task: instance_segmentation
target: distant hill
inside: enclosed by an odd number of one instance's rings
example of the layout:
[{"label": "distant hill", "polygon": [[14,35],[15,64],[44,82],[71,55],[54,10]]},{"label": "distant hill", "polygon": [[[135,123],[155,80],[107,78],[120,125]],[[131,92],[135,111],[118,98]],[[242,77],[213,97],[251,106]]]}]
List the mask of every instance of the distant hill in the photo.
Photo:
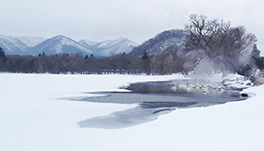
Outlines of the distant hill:
[{"label": "distant hill", "polygon": [[24,36],[22,37],[17,37],[17,39],[18,39],[23,42],[23,43],[27,45],[27,47],[33,47],[46,40],[46,38],[42,37],[34,37]]},{"label": "distant hill", "polygon": [[154,55],[164,51],[169,48],[178,47],[183,48],[184,46],[187,33],[186,31],[177,29],[173,29],[175,30],[168,30],[156,35],[155,37],[150,39],[132,50],[131,54],[135,56],[141,56],[145,50],[147,51],[149,55]]},{"label": "distant hill", "polygon": [[68,37],[61,35],[56,36],[48,39],[40,37],[18,37],[6,36],[0,35],[0,45],[8,55],[31,55],[35,56],[43,52],[47,55],[66,53],[71,54],[80,53],[84,55],[88,54],[88,55],[92,54],[98,57],[106,57],[117,54],[125,52],[127,53],[131,52],[134,47],[139,46],[136,43],[126,38],[120,38],[113,40],[108,40],[101,42],[94,42],[86,40],[82,40],[78,42]]},{"label": "distant hill", "polygon": [[0,35],[0,47],[4,49],[4,51],[8,54],[12,54],[23,55],[29,48],[28,46],[19,39],[14,37],[8,36],[6,36]]},{"label": "distant hill", "polygon": [[138,44],[126,38],[117,38],[119,39],[112,40],[108,40],[101,42],[96,43],[94,42],[83,40],[78,43],[80,43],[84,45],[88,48],[92,50],[94,51],[92,52],[97,52],[99,55],[107,57],[113,55],[119,54],[124,52],[127,53],[131,52],[134,47],[138,46]]},{"label": "distant hill", "polygon": [[69,53],[67,54],[76,53],[89,54],[93,53],[93,52],[84,46],[75,41],[70,38],[66,37],[62,35],[61,35],[48,39],[32,48],[28,52],[28,54],[34,55],[38,55],[38,54],[43,52],[47,55],[58,54]]},{"label": "distant hill", "polygon": [[47,55],[66,53],[71,54],[80,53],[84,55],[88,54],[88,55],[92,54],[98,57],[107,57],[113,55],[119,54],[124,52],[129,53],[135,56],[141,56],[145,49],[149,55],[154,55],[167,50],[168,49],[173,49],[174,47],[178,47],[183,48],[185,43],[186,31],[177,29],[165,31],[148,40],[140,45],[126,38],[120,38],[113,40],[107,40],[100,42],[96,42],[85,40],[76,41],[68,37],[61,35],[56,36],[48,39],[41,37],[18,37],[6,36],[0,35],[0,45],[8,55],[31,55],[35,56],[43,52]]}]

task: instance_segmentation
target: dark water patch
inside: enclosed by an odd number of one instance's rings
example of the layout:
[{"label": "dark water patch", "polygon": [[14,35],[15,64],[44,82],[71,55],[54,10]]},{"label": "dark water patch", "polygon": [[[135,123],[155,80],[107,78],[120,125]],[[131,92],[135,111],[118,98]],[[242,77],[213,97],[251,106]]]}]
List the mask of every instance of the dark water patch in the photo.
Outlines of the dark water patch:
[{"label": "dark water patch", "polygon": [[71,98],[72,101],[85,101],[101,103],[135,104],[137,104],[137,106],[131,109],[126,110],[113,113],[109,115],[87,119],[78,123],[80,127],[95,128],[112,129],[116,129],[129,127],[134,126],[151,121],[156,120],[160,115],[167,114],[177,109],[191,108],[196,107],[206,107],[214,105],[223,104],[229,102],[236,101],[240,101],[246,99],[248,95],[232,89],[226,89],[220,84],[196,84],[190,81],[184,81],[177,80],[173,81],[161,82],[156,82],[138,83],[132,84],[124,89],[132,91],[130,92],[97,92],[91,94],[100,94],[101,96],[92,97],[76,98]]},{"label": "dark water patch", "polygon": [[176,85],[178,85],[183,82],[187,82],[190,80],[174,80],[172,81],[162,81],[154,82],[136,83],[130,84],[129,86],[124,88],[124,89],[131,90],[132,93],[151,93],[168,94],[172,94],[176,92],[172,89],[171,88]]},{"label": "dark water patch", "polygon": [[211,83],[209,82],[205,83],[200,83],[196,81],[190,80],[173,80],[169,81],[153,82],[137,83],[133,83],[126,87],[120,87],[127,90],[129,90],[133,93],[137,93],[148,94],[148,93],[153,94],[192,94],[196,96],[200,95],[204,96],[204,94],[207,94],[207,96],[221,97],[225,97],[230,94],[236,94],[238,95],[240,91],[241,91],[245,88],[229,87],[227,88],[225,84],[220,83]]},{"label": "dark water patch", "polygon": [[152,113],[153,114],[155,114],[166,111],[172,111],[172,109],[159,109],[161,110],[157,110]]},{"label": "dark water patch", "polygon": [[244,93],[243,94],[242,92],[241,97],[248,97],[248,94]]},{"label": "dark water patch", "polygon": [[197,104],[197,102],[144,102],[139,105],[144,109],[150,108],[154,108],[169,107],[181,107],[181,108],[190,106],[191,105]]}]

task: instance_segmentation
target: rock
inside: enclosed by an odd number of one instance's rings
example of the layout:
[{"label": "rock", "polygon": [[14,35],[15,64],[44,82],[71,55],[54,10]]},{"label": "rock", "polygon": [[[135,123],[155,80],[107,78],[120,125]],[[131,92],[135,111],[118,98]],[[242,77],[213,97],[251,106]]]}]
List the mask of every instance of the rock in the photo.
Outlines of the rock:
[{"label": "rock", "polygon": [[264,78],[256,78],[254,82],[254,86],[256,86],[263,85],[264,83]]}]

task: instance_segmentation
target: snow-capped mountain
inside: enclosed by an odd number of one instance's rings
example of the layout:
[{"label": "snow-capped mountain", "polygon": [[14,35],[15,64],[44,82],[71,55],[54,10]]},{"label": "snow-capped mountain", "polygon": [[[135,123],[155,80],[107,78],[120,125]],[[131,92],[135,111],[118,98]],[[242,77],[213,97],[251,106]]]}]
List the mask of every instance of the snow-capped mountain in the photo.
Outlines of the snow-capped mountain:
[{"label": "snow-capped mountain", "polygon": [[86,47],[71,39],[62,35],[58,35],[60,36],[51,37],[53,38],[48,39],[32,48],[31,49],[28,53],[32,55],[37,55],[44,52],[46,55],[59,54],[66,53],[70,54],[74,53],[89,54],[94,53]]},{"label": "snow-capped mountain", "polygon": [[131,52],[134,47],[138,46],[139,45],[134,42],[128,39],[124,38],[120,38],[112,41],[110,41],[100,43],[98,47],[100,48],[104,48],[105,49],[101,51],[100,54],[104,56],[117,55],[115,54],[123,53],[123,52],[127,53]]},{"label": "snow-capped mountain", "polygon": [[133,55],[138,56],[142,55],[145,50],[147,51],[149,55],[154,55],[159,53],[169,48],[178,47],[182,48],[184,45],[187,33],[186,31],[177,29],[173,29],[175,30],[171,30],[165,31],[157,35],[153,38],[150,39],[137,47],[134,48],[131,53]]},{"label": "snow-capped mountain", "polygon": [[20,37],[17,37],[17,39],[18,39],[23,42],[23,43],[27,45],[27,47],[33,47],[39,44],[47,39],[48,38],[40,37],[35,37],[24,36]]},{"label": "snow-capped mountain", "polygon": [[99,43],[100,42],[95,42],[87,40],[80,40],[79,43],[87,47],[95,46],[95,45]]},{"label": "snow-capped mountain", "polygon": [[0,35],[0,45],[8,55],[37,55],[44,52],[47,55],[59,54],[64,53],[73,54],[80,53],[84,55],[88,54],[92,54],[99,57],[106,57],[124,52],[127,53],[131,52],[133,48],[138,45],[134,42],[125,38],[119,38],[115,40],[108,40],[101,42],[95,42],[86,40],[76,41],[68,37],[61,35],[53,37],[48,39],[41,37],[20,37],[4,36]]},{"label": "snow-capped mountain", "polygon": [[117,38],[119,39],[112,40],[108,40],[101,42],[94,42],[83,40],[79,42],[86,46],[94,52],[96,52],[102,56],[106,56],[105,57],[122,53],[124,52],[127,53],[131,52],[134,47],[138,46],[138,44],[126,38]]},{"label": "snow-capped mountain", "polygon": [[26,51],[28,48],[28,46],[17,38],[9,36],[0,35],[0,47],[2,47],[7,54],[14,54],[23,55],[24,51]]}]

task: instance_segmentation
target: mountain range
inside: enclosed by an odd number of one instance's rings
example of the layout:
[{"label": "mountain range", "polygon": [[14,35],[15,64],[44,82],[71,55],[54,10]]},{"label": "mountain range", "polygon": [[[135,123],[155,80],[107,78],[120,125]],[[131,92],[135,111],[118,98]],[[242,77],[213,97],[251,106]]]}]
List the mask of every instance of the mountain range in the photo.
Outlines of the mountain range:
[{"label": "mountain range", "polygon": [[181,53],[182,48],[184,48],[187,32],[183,30],[177,29],[173,29],[162,32],[151,38],[140,45],[126,38],[120,38],[113,40],[107,40],[100,42],[96,42],[85,40],[76,41],[68,37],[61,35],[56,36],[48,39],[41,37],[16,37],[6,36],[0,35],[0,45],[8,55],[31,55],[35,56],[44,52],[47,55],[60,54],[64,53],[73,54],[80,53],[84,55],[88,55],[92,54],[98,57],[107,57],[125,52],[135,56],[141,56],[145,50],[150,55],[155,55],[164,51],[173,50],[180,50],[177,52]]},{"label": "mountain range", "polygon": [[135,56],[141,56],[145,50],[148,54],[149,55],[155,55],[164,51],[167,51],[171,49],[175,51],[178,50],[179,50],[179,54],[181,52],[180,49],[181,51],[184,47],[186,39],[187,32],[184,30],[176,29],[172,29],[174,30],[168,30],[158,34],[154,37],[148,40],[142,44],[136,47],[129,53]]},{"label": "mountain range", "polygon": [[16,37],[0,35],[0,45],[8,55],[31,55],[35,56],[43,52],[47,55],[59,54],[66,53],[71,54],[80,53],[84,55],[88,55],[92,54],[98,57],[106,57],[117,54],[125,52],[127,53],[131,52],[134,47],[139,46],[136,43],[126,38],[120,38],[113,40],[108,40],[101,42],[94,42],[86,40],[76,41],[68,37],[61,35],[56,36],[48,39],[41,37]]}]

